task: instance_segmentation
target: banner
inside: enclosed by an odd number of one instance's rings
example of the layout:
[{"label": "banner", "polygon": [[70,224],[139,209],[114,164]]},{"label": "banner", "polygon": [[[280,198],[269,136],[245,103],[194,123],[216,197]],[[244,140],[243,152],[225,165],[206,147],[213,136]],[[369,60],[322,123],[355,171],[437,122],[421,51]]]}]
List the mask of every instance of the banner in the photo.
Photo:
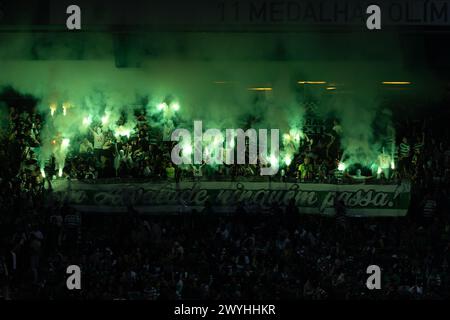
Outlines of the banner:
[{"label": "banner", "polygon": [[269,209],[275,201],[280,207],[286,207],[292,200],[299,209],[300,213],[334,215],[334,197],[337,196],[346,206],[348,215],[355,216],[404,216],[407,212],[410,200],[410,185],[407,181],[399,185],[371,185],[359,184],[343,185],[304,183],[260,182],[182,182],[177,184],[169,182],[123,183],[86,183],[79,181],[60,180],[54,182],[52,191],[49,200],[67,203],[82,211],[93,212],[118,213],[127,211],[127,207],[131,205],[138,211],[142,213],[152,214],[179,213],[190,212],[194,209],[201,211],[207,205],[211,205],[211,212],[233,212],[240,202],[250,212],[263,212]]}]

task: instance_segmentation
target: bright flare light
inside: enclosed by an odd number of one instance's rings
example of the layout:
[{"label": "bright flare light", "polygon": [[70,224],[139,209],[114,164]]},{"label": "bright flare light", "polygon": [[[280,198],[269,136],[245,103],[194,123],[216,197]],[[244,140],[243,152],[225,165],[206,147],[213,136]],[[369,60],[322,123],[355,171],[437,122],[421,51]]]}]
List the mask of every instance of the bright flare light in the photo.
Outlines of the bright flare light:
[{"label": "bright flare light", "polygon": [[289,134],[292,140],[294,140],[294,142],[298,143],[303,136],[304,136],[302,131],[294,128],[290,130]]},{"label": "bright flare light", "polygon": [[394,170],[395,169],[395,165],[394,161],[391,161],[391,169]]},{"label": "bright flare light", "polygon": [[58,171],[58,176],[61,177],[62,177],[63,172],[63,168],[59,168]]},{"label": "bright flare light", "polygon": [[63,149],[67,149],[69,147],[70,143],[70,139],[64,138],[61,143],[61,148]]},{"label": "bright flare light", "polygon": [[278,166],[278,160],[276,156],[272,154],[269,159],[269,161],[271,165],[271,166],[276,167]]},{"label": "bright flare light", "polygon": [[41,168],[40,171],[43,178],[46,178],[46,176],[44,168]]},{"label": "bright flare light", "polygon": [[185,144],[187,145],[184,145],[182,149],[183,155],[187,156],[191,155],[193,150],[192,151],[192,146],[189,144]]},{"label": "bright flare light", "polygon": [[292,158],[288,155],[287,154],[284,158],[284,161],[287,166],[289,166],[291,164],[292,160]]},{"label": "bright flare light", "polygon": [[381,174],[382,172],[382,168],[380,167],[378,167],[377,172],[377,174]]},{"label": "bright flare light", "polygon": [[63,115],[66,116],[67,112],[67,104],[64,103],[62,106],[63,111]]},{"label": "bright flare light", "polygon": [[106,125],[108,123],[109,119],[109,114],[105,114],[101,119],[102,125]]},{"label": "bright flare light", "polygon": [[171,104],[171,107],[173,111],[179,111],[180,107],[180,104],[178,102],[174,102],[176,103]]},{"label": "bright flare light", "polygon": [[159,104],[158,103],[157,107],[159,111],[161,111],[167,108],[168,107],[166,103],[164,102]]},{"label": "bright flare light", "polygon": [[53,116],[55,112],[57,107],[55,103],[52,103],[50,106],[51,117],[52,116]]},{"label": "bright flare light", "polygon": [[125,137],[129,138],[131,133],[131,129],[126,128],[122,126],[118,126],[115,131],[115,135],[116,137],[121,136],[127,136]]},{"label": "bright flare light", "polygon": [[283,139],[288,142],[291,140],[291,136],[287,133],[283,135]]},{"label": "bright flare light", "polygon": [[340,171],[344,171],[346,168],[346,167],[345,163],[341,162],[340,162],[338,166],[338,170]]},{"label": "bright flare light", "polygon": [[88,126],[92,123],[92,118],[90,115],[86,117],[83,119],[83,125]]}]

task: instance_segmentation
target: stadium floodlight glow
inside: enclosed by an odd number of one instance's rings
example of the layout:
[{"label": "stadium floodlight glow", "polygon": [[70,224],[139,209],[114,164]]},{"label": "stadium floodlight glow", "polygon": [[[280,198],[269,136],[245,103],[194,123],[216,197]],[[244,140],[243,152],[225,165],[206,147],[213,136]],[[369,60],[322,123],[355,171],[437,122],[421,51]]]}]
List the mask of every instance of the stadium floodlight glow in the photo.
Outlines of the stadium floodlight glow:
[{"label": "stadium floodlight glow", "polygon": [[161,111],[167,108],[168,107],[166,103],[165,102],[161,102],[163,103],[159,103],[157,106],[157,108],[160,112]]},{"label": "stadium floodlight glow", "polygon": [[251,87],[247,89],[250,91],[272,91],[272,88],[270,87]]},{"label": "stadium floodlight glow", "polygon": [[296,83],[301,84],[325,84],[328,82],[324,81],[299,81]]},{"label": "stadium floodlight glow", "polygon": [[171,104],[171,109],[174,111],[179,111],[180,107],[180,104],[177,102],[175,102]]},{"label": "stadium floodlight glow", "polygon": [[338,166],[338,170],[340,171],[344,171],[346,168],[346,166],[344,162],[339,162]]},{"label": "stadium floodlight glow", "polygon": [[382,84],[387,85],[409,85],[412,83],[408,81],[383,81]]}]

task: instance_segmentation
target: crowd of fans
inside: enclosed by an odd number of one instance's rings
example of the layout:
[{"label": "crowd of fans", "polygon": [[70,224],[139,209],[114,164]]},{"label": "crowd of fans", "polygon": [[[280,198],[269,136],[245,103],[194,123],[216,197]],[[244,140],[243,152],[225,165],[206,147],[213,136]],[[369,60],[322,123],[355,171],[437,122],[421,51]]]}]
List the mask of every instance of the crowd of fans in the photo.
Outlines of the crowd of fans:
[{"label": "crowd of fans", "polygon": [[[6,237],[1,257],[3,296],[17,299],[233,299],[449,299],[450,287],[448,268],[450,256],[450,222],[445,214],[449,207],[439,206],[434,216],[418,222],[409,218],[369,219],[340,219],[303,215],[299,215],[295,207],[288,207],[285,212],[275,206],[270,214],[249,214],[238,208],[234,214],[220,216],[197,213],[181,216],[142,217],[131,210],[128,215],[104,216],[80,215],[67,208],[52,208],[47,216],[30,212],[19,219],[2,223],[2,236]],[[79,265],[82,271],[82,290],[66,290],[66,267],[72,264]],[[379,265],[382,271],[381,290],[368,290],[365,284],[368,276],[366,270],[369,265]]]},{"label": "crowd of fans", "polygon": [[[225,165],[199,164],[174,166],[171,159],[171,152],[175,143],[168,139],[165,124],[153,128],[150,124],[150,116],[143,110],[136,109],[133,121],[135,128],[129,128],[127,134],[117,135],[111,128],[97,120],[89,124],[85,134],[81,134],[71,139],[69,148],[61,161],[55,151],[47,157],[43,156],[44,139],[49,140],[56,147],[64,144],[62,135],[57,132],[52,136],[40,134],[44,126],[42,116],[35,112],[11,107],[8,122],[9,126],[3,130],[3,139],[9,144],[14,159],[21,159],[21,162],[15,162],[14,166],[20,165],[19,174],[36,176],[40,175],[51,187],[51,181],[57,178],[81,179],[126,178],[169,179],[175,180],[212,178],[223,179],[256,178],[259,174],[261,166],[269,165],[270,159],[253,164],[239,165]],[[402,178],[419,179],[427,177],[431,171],[442,177],[446,175],[445,167],[450,148],[443,140],[436,140],[432,135],[414,131],[396,132],[401,141],[386,141],[371,165],[352,164],[344,169],[339,166],[344,157],[341,144],[342,128],[338,121],[325,122],[320,132],[305,133],[296,144],[288,162],[283,159],[278,160],[280,169],[273,179],[307,182],[351,183],[355,182],[386,183],[395,182]],[[122,115],[115,125],[120,128],[130,115]],[[396,150],[391,149],[398,144]]]},{"label": "crowd of fans", "polygon": [[[0,214],[0,294],[6,299],[44,298],[111,299],[251,299],[277,298],[284,299],[448,298],[450,288],[448,274],[450,242],[449,199],[450,149],[448,133],[437,136],[429,122],[403,123],[396,127],[399,138],[396,158],[397,168],[389,172],[389,178],[407,178],[413,182],[411,209],[408,218],[373,219],[335,218],[301,215],[293,205],[283,208],[274,206],[270,215],[255,214],[240,207],[228,215],[208,215],[208,209],[183,216],[142,217],[130,207],[128,215],[95,217],[78,212],[63,203],[49,206],[44,200],[53,177],[57,175],[55,159],[49,159],[43,176],[34,151],[41,143],[42,118],[36,112],[10,107],[8,127],[3,127],[1,137]],[[167,179],[239,177],[259,172],[256,166],[225,166],[218,168],[203,166],[180,169],[172,165],[170,159],[171,143],[162,142],[161,133],[156,132],[146,123],[145,114],[139,113],[134,135],[117,139],[98,124],[93,124],[91,134],[72,144],[80,147],[68,155],[63,171],[63,178],[88,179],[138,177]],[[338,169],[339,149],[339,123],[335,122],[320,135],[304,140],[288,169],[280,172],[278,176],[306,181],[361,181],[361,168],[355,168],[355,173],[344,173]],[[82,291],[68,291],[65,286],[65,268],[71,264],[80,265],[83,271]],[[382,269],[382,290],[368,291],[365,285],[367,265],[378,264]],[[389,179],[384,174],[377,175],[379,179]]]}]

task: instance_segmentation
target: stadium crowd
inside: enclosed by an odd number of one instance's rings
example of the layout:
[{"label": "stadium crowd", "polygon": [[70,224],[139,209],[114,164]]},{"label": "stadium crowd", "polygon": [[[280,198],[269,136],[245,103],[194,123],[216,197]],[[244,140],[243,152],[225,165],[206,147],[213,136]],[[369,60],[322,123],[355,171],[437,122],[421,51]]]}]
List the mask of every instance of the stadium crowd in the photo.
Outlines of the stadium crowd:
[{"label": "stadium crowd", "polygon": [[[8,123],[1,135],[3,147],[0,151],[0,204],[2,211],[0,218],[0,279],[1,295],[6,299],[63,298],[86,299],[282,299],[449,298],[450,224],[449,217],[450,147],[448,133],[436,135],[430,122],[406,123],[396,127],[398,138],[397,167],[387,179],[406,178],[413,182],[410,214],[406,218],[375,219],[359,219],[340,216],[336,218],[299,215],[298,209],[291,205],[284,209],[274,206],[270,214],[253,214],[240,207],[228,215],[208,215],[209,208],[182,216],[141,217],[131,206],[127,216],[92,216],[78,212],[62,203],[48,206],[44,200],[56,172],[53,158],[47,163],[44,176],[40,170],[34,149],[40,145],[41,116],[36,112],[10,107]],[[180,170],[172,165],[169,158],[171,143],[163,143],[148,125],[144,114],[139,114],[135,134],[117,141],[110,133],[93,124],[91,135],[72,145],[79,145],[79,151],[68,155],[62,178],[95,179],[114,177],[145,177],[155,179],[183,179],[193,177],[211,178],[249,176],[258,168],[250,166],[236,166],[214,169],[204,166]],[[337,121],[320,136],[306,140],[300,147],[285,176],[304,181],[327,181],[354,180],[350,175],[343,176],[338,169],[339,149],[339,125]],[[70,264],[80,265],[83,271],[83,291],[68,291],[65,287],[65,267]],[[365,287],[366,269],[369,264],[378,264],[383,270],[383,289],[370,291]]]},{"label": "stadium crowd", "polygon": [[[448,205],[441,202],[433,216],[418,221],[410,218],[368,219],[344,218],[340,219],[303,215],[299,215],[295,207],[288,207],[285,211],[275,207],[270,214],[250,214],[239,208],[231,215],[219,216],[201,212],[177,216],[141,217],[131,209],[128,215],[102,216],[82,215],[66,207],[46,209],[47,215],[31,211],[13,219],[2,218],[2,229],[1,282],[4,298],[17,299],[267,299],[448,299],[450,286],[448,274],[448,264],[450,257],[450,224],[447,213]],[[73,263],[82,268],[82,290],[67,291],[65,268]],[[373,264],[382,268],[382,290],[366,290],[367,267]]]},{"label": "stadium crowd", "polygon": [[[232,179],[257,176],[263,163],[240,165],[218,165],[200,164],[173,166],[171,159],[171,151],[175,143],[164,139],[165,128],[155,128],[150,126],[144,109],[135,111],[135,127],[125,135],[117,135],[100,121],[90,123],[87,133],[73,138],[62,166],[54,150],[47,158],[41,156],[43,145],[42,136],[43,120],[42,115],[36,112],[11,107],[6,127],[2,131],[2,139],[7,148],[3,157],[12,163],[12,174],[26,177],[27,188],[37,180],[44,180],[50,187],[51,181],[59,177],[71,179],[134,178],[182,180],[196,178]],[[430,129],[430,124],[425,121],[397,131],[398,141],[385,142],[386,146],[379,150],[379,155],[371,168],[355,164],[345,169],[338,167],[343,156],[341,141],[342,127],[336,119],[325,124],[319,133],[306,134],[297,142],[296,149],[289,160],[280,159],[279,163],[280,169],[275,178],[308,182],[361,182],[366,180],[372,183],[382,183],[403,178],[414,179],[429,179],[430,175],[445,177],[450,149],[445,139],[438,140]],[[63,145],[64,141],[56,132],[52,139],[47,135],[44,139],[51,139],[54,146]],[[385,153],[384,149],[391,149],[391,145],[397,145],[397,149]],[[423,130],[417,130],[418,125]],[[121,118],[118,123],[125,121]]]}]

